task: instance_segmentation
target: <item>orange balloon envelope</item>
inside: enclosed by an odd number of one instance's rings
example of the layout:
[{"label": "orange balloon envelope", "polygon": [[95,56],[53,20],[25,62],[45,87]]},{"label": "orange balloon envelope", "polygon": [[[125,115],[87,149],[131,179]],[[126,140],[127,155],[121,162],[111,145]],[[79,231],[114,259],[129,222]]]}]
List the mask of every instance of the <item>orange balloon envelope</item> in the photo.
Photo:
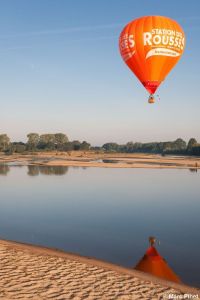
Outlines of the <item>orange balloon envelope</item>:
[{"label": "orange balloon envelope", "polygon": [[185,40],[184,32],[179,24],[175,21],[169,18],[161,16],[145,16],[132,21],[126,25],[121,34],[119,40],[119,46],[121,55],[124,61],[150,94],[154,94],[156,90],[167,75],[179,60],[184,50]]},{"label": "orange balloon envelope", "polygon": [[167,264],[166,262],[160,255],[154,246],[151,246],[146,252],[144,256],[138,263],[135,268],[136,269],[145,272],[149,273],[158,277],[160,277],[164,279],[179,283],[181,282],[180,279]]}]

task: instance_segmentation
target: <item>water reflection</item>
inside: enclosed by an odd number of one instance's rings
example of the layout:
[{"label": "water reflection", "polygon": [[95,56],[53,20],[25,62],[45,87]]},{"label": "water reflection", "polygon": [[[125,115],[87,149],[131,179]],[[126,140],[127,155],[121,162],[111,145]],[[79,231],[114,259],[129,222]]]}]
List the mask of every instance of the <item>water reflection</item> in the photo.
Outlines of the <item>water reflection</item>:
[{"label": "water reflection", "polygon": [[193,173],[195,173],[199,170],[196,168],[190,168],[189,171]]},{"label": "water reflection", "polygon": [[0,187],[1,191],[0,204],[0,234],[2,238],[57,248],[87,256],[91,256],[128,267],[135,265],[147,248],[146,238],[152,234],[162,240],[158,250],[168,261],[170,265],[183,281],[189,284],[200,286],[199,279],[200,267],[198,263],[199,259],[200,239],[198,232],[200,225],[199,210],[200,212],[199,189],[200,172],[192,173],[187,170],[170,169],[98,168],[71,167],[63,166],[64,167],[34,165],[21,167],[17,166],[11,167],[5,164],[0,166],[0,172],[4,174],[10,171],[7,177],[0,177]]},{"label": "water reflection", "polygon": [[[41,174],[44,175],[65,175],[68,171],[69,167],[67,166],[50,166],[32,165],[28,165],[27,168],[28,168],[27,175],[32,176],[37,176]],[[10,170],[10,165],[5,163],[4,164],[0,164],[0,175],[6,176],[10,171]],[[119,163],[119,161],[115,160],[109,160],[105,159],[107,160],[101,160],[102,162],[107,163]],[[196,173],[198,172],[198,168],[193,167],[188,169],[191,173]],[[85,167],[74,166],[70,167],[74,169],[80,169],[85,170],[89,167]],[[23,167],[22,165],[18,165],[14,164],[16,165],[11,165],[11,166],[18,167]],[[127,164],[132,164],[132,162],[127,162]]]},{"label": "water reflection", "polygon": [[48,175],[65,175],[68,171],[68,167],[66,166],[41,166],[29,165],[27,174],[30,176],[38,176],[39,174]]},{"label": "water reflection", "polygon": [[10,171],[10,167],[9,166],[5,164],[1,164],[0,167],[0,175],[6,176],[9,171]]}]

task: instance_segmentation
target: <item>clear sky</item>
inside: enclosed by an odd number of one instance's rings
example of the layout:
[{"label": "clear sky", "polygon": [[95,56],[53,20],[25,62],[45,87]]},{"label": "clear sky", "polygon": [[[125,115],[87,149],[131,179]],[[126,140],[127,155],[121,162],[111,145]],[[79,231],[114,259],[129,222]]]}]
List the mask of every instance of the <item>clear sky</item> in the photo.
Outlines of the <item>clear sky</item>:
[{"label": "clear sky", "polygon": [[[155,0],[30,0],[0,0],[0,110],[0,133],[6,133],[14,140],[26,140],[26,134],[30,132],[46,133],[57,132],[65,132],[72,139],[86,140],[95,145],[100,145],[106,142],[113,141],[120,143],[131,141],[157,141],[171,140],[181,137],[185,139],[196,137],[200,142],[200,106],[199,95],[200,77],[199,73],[200,65],[200,0],[185,1],[181,0],[171,0],[165,1]],[[122,29],[129,21],[144,15],[164,15],[176,20],[180,23],[186,33],[186,48],[182,58],[158,90],[161,100],[154,105],[148,105],[147,100],[147,92],[121,59],[118,49],[118,38]]]}]

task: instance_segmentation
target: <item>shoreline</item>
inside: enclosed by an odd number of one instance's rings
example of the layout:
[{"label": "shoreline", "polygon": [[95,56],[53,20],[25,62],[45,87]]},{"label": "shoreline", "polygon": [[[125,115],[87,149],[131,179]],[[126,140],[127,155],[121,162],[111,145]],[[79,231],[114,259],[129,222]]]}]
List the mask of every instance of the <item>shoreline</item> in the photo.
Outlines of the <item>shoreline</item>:
[{"label": "shoreline", "polygon": [[61,166],[66,167],[70,166],[79,167],[89,167],[112,168],[138,168],[161,169],[189,169],[192,171],[197,171],[200,167],[200,157],[186,156],[163,156],[156,154],[149,154],[135,153],[131,154],[121,153],[113,153],[115,154],[105,153],[100,154],[93,152],[88,152],[74,151],[70,153],[54,152],[50,152],[33,154],[29,154],[25,155],[15,154],[8,156],[0,153],[0,164],[14,165],[25,166],[23,165],[38,166],[47,166],[51,167],[55,166]]},{"label": "shoreline", "polygon": [[[179,295],[184,294],[200,295],[200,290],[197,288],[164,280],[148,274],[132,269],[127,268],[90,257],[86,257],[76,254],[65,252],[61,250],[17,242],[4,240],[0,240],[0,252],[1,268],[0,272],[2,276],[0,278],[0,298],[3,299],[96,299],[138,299],[142,296],[144,300],[149,298],[154,299],[161,299],[170,293]],[[71,288],[74,292],[71,296]],[[103,291],[103,298],[101,293]]]}]

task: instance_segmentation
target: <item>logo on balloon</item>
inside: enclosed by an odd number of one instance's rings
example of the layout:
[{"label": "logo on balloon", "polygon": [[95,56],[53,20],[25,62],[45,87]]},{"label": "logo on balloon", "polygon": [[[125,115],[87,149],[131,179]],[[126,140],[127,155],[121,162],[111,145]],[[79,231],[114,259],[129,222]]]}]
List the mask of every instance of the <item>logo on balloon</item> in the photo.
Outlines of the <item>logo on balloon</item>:
[{"label": "logo on balloon", "polygon": [[146,54],[146,59],[153,56],[163,56],[176,57],[180,56],[184,46],[184,38],[182,33],[178,31],[167,29],[162,28],[158,29],[154,28],[151,31],[143,33],[143,42],[145,47],[150,47],[151,49],[148,48],[148,52]]},{"label": "logo on balloon", "polygon": [[146,59],[152,56],[157,56],[155,55],[164,56],[176,57],[180,55],[181,54],[173,50],[165,48],[153,48],[155,49],[151,49],[150,52],[149,50],[146,56]]},{"label": "logo on balloon", "polygon": [[132,35],[125,34],[120,37],[119,45],[121,53],[124,61],[126,61],[132,57],[135,53],[135,50],[133,48],[135,47],[135,43],[134,36]]},{"label": "logo on balloon", "polygon": [[[182,33],[178,31],[162,28],[163,29],[154,28],[148,32],[144,32],[142,37],[142,42],[144,46],[149,46],[153,49],[147,51],[146,56],[145,54],[146,59],[153,56],[166,56],[175,57],[180,56],[180,53],[184,46],[184,38]],[[131,58],[136,52],[135,47],[136,44],[134,39],[134,35],[126,33],[120,37],[120,41],[119,45],[120,47],[120,51],[125,62]]]},{"label": "logo on balloon", "polygon": [[182,33],[178,31],[174,30],[167,29],[163,28],[157,29],[159,28],[153,28],[151,31],[143,33],[143,40],[144,46],[149,46],[154,47],[154,46],[158,47],[158,45],[164,47],[169,48],[173,48],[179,50],[183,50],[184,46],[184,38]]}]

